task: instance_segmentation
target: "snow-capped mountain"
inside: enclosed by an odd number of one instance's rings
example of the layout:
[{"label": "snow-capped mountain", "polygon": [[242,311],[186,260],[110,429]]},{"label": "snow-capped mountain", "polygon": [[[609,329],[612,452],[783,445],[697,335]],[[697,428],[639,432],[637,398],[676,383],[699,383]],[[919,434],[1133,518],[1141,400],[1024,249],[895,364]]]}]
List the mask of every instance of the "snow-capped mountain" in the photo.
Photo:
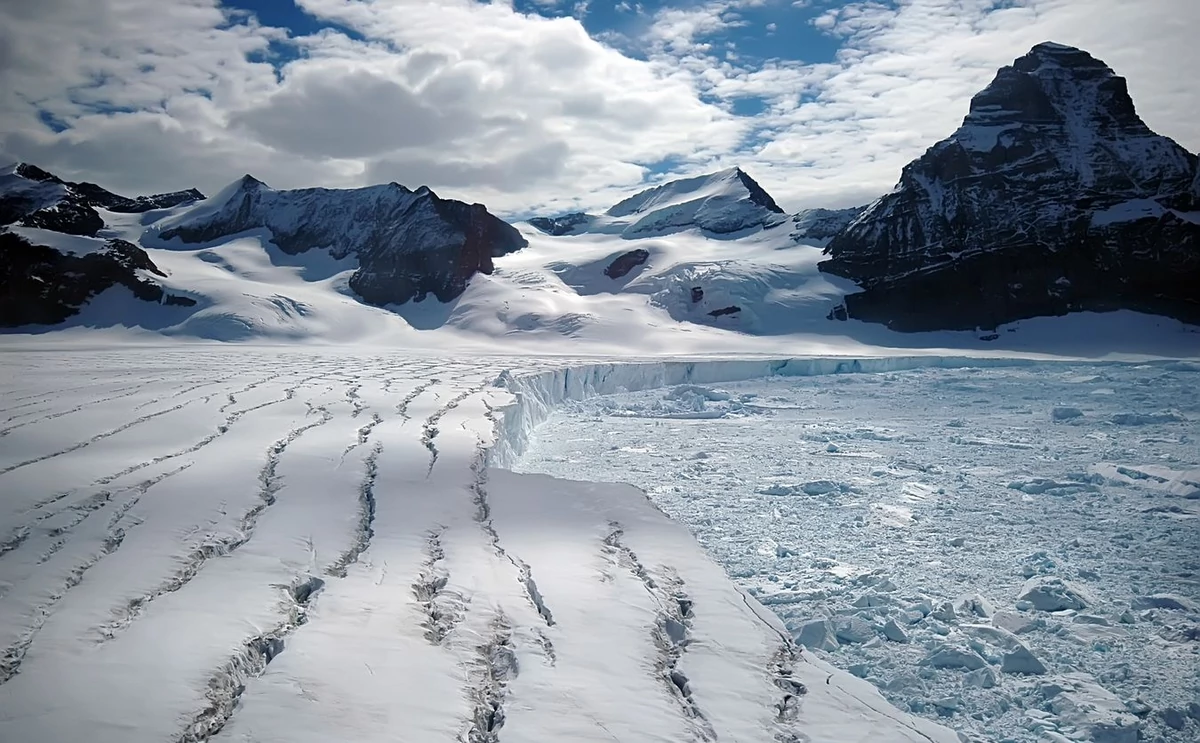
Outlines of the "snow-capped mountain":
[{"label": "snow-capped mountain", "polygon": [[473,274],[493,272],[492,259],[524,247],[527,242],[508,224],[488,213],[484,206],[442,199],[425,186],[413,191],[395,183],[350,190],[316,188],[278,191],[246,174],[210,199],[155,225],[145,239],[158,245],[212,243],[249,230],[266,229],[272,242],[289,255],[325,248],[334,259],[355,258],[359,264],[349,281],[350,289],[372,304],[400,304],[432,294],[445,303],[461,294]]},{"label": "snow-capped mountain", "polygon": [[627,238],[660,236],[695,229],[722,236],[775,226],[786,220],[782,209],[765,190],[740,168],[735,167],[714,173],[670,182],[638,193],[614,205],[601,216],[578,213],[551,218],[533,218],[529,223],[544,232],[556,236],[587,233],[614,234]]},{"label": "snow-capped mountain", "polygon": [[63,322],[110,288],[122,285],[137,301],[186,307],[198,304],[190,296],[166,291],[160,281],[167,276],[140,246],[107,231],[105,217],[141,215],[152,210],[169,208],[204,198],[200,191],[190,190],[132,198],[121,196],[92,183],[68,182],[36,166],[19,162],[0,172],[0,327],[17,327],[30,324],[51,325]]},{"label": "snow-capped mountain", "polygon": [[1018,319],[1084,310],[1132,309],[1200,322],[1200,184],[1196,156],[1148,128],[1136,113],[1124,79],[1083,50],[1045,42],[1000,71],[988,87],[975,96],[961,128],[906,167],[895,190],[877,201],[830,241],[822,270],[858,281],[865,291],[847,296],[845,311],[852,318],[884,323],[901,330],[992,328]]},{"label": "snow-capped mountain", "polygon": [[116,194],[90,182],[68,182],[38,167],[25,163],[11,164],[0,172],[0,225],[16,224],[76,235],[94,236],[106,225],[97,208],[119,213],[141,213],[156,209],[169,208],[201,199],[205,196],[195,189],[131,198]]}]

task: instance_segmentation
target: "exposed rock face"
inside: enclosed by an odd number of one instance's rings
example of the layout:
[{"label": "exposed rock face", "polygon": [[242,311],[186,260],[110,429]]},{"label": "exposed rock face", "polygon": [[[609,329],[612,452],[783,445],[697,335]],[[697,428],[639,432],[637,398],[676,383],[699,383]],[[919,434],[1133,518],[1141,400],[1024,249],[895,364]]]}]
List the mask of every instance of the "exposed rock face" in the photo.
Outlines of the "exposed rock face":
[{"label": "exposed rock face", "polygon": [[638,193],[618,203],[601,215],[576,213],[553,218],[533,218],[529,224],[550,235],[592,233],[617,234],[627,239],[671,234],[691,229],[698,229],[716,236],[732,235],[740,232],[777,226],[787,220],[783,211],[763,188],[741,169],[736,167],[714,173],[670,182]]},{"label": "exposed rock face", "polygon": [[77,183],[65,181],[48,172],[30,164],[20,163],[0,177],[0,225],[17,224],[76,235],[95,236],[105,223],[96,208],[125,213],[140,213],[154,209],[170,207],[205,198],[202,193],[194,189],[163,194],[130,198],[115,194],[93,183]]},{"label": "exposed rock face", "polygon": [[1200,176],[1195,155],[1149,129],[1137,116],[1124,79],[1084,51],[1046,42],[998,72],[994,81],[974,98],[961,128],[904,169],[896,189],[869,207],[830,241],[822,270],[857,280],[865,291],[846,297],[848,316],[907,331],[985,328],[1024,318],[1083,310],[1133,309],[1200,323]]},{"label": "exposed rock face", "polygon": [[56,203],[24,215],[15,221],[22,226],[32,227],[81,236],[95,236],[105,225],[102,217],[91,205],[74,193],[69,193]]},{"label": "exposed rock face", "polygon": [[809,242],[829,240],[842,231],[868,207],[860,206],[844,209],[830,209],[818,208],[803,210],[792,215],[793,230],[790,236],[793,240]]},{"label": "exposed rock face", "polygon": [[544,233],[554,236],[559,236],[571,234],[583,227],[591,220],[591,216],[585,213],[577,212],[555,217],[536,217],[528,220],[531,225]]},{"label": "exposed rock face", "polygon": [[148,302],[194,306],[195,301],[187,297],[166,294],[161,286],[138,275],[138,269],[162,276],[161,272],[144,251],[131,243],[116,239],[107,241],[100,250],[82,255],[64,253],[46,246],[32,244],[19,235],[0,231],[0,326],[13,327],[29,324],[57,324],[78,313],[81,307],[94,296],[117,284],[127,287],[138,298]]},{"label": "exposed rock face", "polygon": [[92,183],[83,182],[70,184],[73,189],[85,197],[92,204],[118,213],[141,213],[155,209],[169,208],[183,204],[204,199],[204,195],[199,191],[194,189],[130,198],[114,194]]},{"label": "exposed rock face", "polygon": [[642,265],[648,260],[650,253],[643,249],[637,249],[623,254],[619,256],[615,259],[606,267],[604,272],[609,278],[616,279],[624,277],[637,266]]},{"label": "exposed rock face", "polygon": [[186,243],[212,242],[247,230],[267,229],[276,245],[286,253],[297,254],[316,248],[328,249],[335,258],[356,256],[360,266],[350,278],[350,287],[366,301],[375,304],[402,303],[432,294],[444,302],[459,297],[473,274],[493,272],[492,259],[525,247],[528,242],[511,226],[492,215],[481,205],[441,199],[425,186],[413,191],[397,184],[347,190],[317,188],[278,192],[247,175],[213,198],[162,224],[158,235],[163,241],[177,239]]}]

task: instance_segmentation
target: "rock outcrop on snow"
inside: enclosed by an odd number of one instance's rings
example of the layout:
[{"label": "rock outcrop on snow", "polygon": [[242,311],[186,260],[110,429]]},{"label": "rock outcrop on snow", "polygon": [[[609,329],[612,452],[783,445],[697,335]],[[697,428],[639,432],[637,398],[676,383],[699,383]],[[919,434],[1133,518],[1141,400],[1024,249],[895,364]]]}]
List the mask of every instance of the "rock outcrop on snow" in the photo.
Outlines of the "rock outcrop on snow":
[{"label": "rock outcrop on snow", "polygon": [[57,324],[78,313],[81,307],[100,292],[119,284],[129,289],[136,298],[152,303],[189,306],[197,304],[192,298],[168,294],[144,273],[164,276],[144,250],[126,241],[117,239],[96,240],[96,250],[77,254],[34,243],[12,232],[0,232],[0,327],[14,327],[30,324]]},{"label": "rock outcrop on snow", "polygon": [[554,236],[561,236],[571,234],[578,229],[586,229],[586,225],[594,218],[590,215],[580,212],[576,212],[556,217],[535,217],[528,220],[530,225],[547,234]]},{"label": "rock outcrop on snow", "polygon": [[650,256],[649,252],[644,249],[636,249],[622,254],[616,258],[606,267],[604,272],[607,277],[614,279],[623,278],[633,270],[636,266],[644,265]]},{"label": "rock outcrop on snow", "polygon": [[96,210],[100,208],[119,213],[137,213],[176,206],[205,198],[196,189],[131,198],[113,193],[93,183],[66,181],[38,167],[21,162],[0,173],[0,225],[16,224],[75,235],[94,236],[105,226],[103,218]]},{"label": "rock outcrop on snow", "polygon": [[473,274],[493,272],[493,259],[524,247],[527,243],[514,228],[488,212],[484,206],[440,198],[425,186],[413,191],[395,183],[364,188],[343,190],[318,188],[277,191],[247,174],[212,198],[158,226],[158,239],[192,244],[214,242],[242,232],[265,229],[278,248],[291,255],[324,248],[335,258],[355,257],[360,265],[350,278],[350,288],[369,303],[382,305],[422,299],[431,294],[444,303],[460,296]]},{"label": "rock outcrop on snow", "polygon": [[1200,323],[1200,176],[1195,155],[1149,129],[1137,114],[1124,79],[1083,50],[1045,42],[1000,71],[990,85],[975,96],[961,128],[904,168],[896,189],[869,206],[830,241],[822,270],[858,281],[864,291],[846,297],[845,315],[907,331],[986,328],[1025,318],[1087,310],[1131,309]]},{"label": "rock outcrop on snow", "polygon": [[713,236],[726,236],[747,231],[777,226],[786,220],[783,210],[762,187],[740,168],[735,167],[713,173],[669,182],[640,192],[614,205],[602,215],[576,213],[550,218],[534,218],[528,222],[541,231],[554,236],[588,233],[615,234],[628,239],[666,235],[695,228]]}]

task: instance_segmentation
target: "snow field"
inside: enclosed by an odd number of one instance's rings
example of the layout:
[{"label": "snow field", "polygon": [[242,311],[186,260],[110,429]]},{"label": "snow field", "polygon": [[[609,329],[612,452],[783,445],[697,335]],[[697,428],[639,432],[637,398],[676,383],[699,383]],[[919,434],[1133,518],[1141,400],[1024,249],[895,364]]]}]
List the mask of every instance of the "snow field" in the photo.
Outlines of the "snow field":
[{"label": "snow field", "polygon": [[[683,526],[667,520],[634,488],[520,475],[488,467],[521,447],[526,425],[547,412],[534,397],[513,392],[563,372],[566,361],[458,358],[193,347],[65,354],[5,353],[0,439],[0,739],[128,741],[273,740],[613,740],[954,741],[953,733],[889,707],[871,686],[796,648],[777,619],[729,582]],[[697,378],[740,373],[769,362],[670,369]],[[613,366],[613,379],[651,385],[657,365]]]},{"label": "snow field", "polygon": [[567,404],[531,434],[517,470],[580,479],[625,481],[643,488],[657,505],[688,527],[738,584],[774,611],[814,654],[874,683],[898,707],[939,720],[975,740],[1137,740],[1191,741],[1200,733],[1188,710],[1200,711],[1196,562],[1200,549],[1200,443],[1195,438],[1197,366],[1184,362],[1140,365],[1015,363],[1009,366],[911,369],[864,360],[842,371],[878,369],[877,373],[773,379],[720,385],[680,373],[660,378],[675,387],[569,402],[580,394],[555,394],[549,381],[538,386],[542,395]]}]

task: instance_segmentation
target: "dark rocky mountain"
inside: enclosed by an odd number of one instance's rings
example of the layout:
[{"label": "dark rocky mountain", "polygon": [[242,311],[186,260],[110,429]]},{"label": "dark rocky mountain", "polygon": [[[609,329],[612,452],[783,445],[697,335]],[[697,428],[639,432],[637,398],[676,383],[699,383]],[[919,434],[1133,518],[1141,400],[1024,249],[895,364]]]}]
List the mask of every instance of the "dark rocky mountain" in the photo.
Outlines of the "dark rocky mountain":
[{"label": "dark rocky mountain", "polygon": [[78,313],[82,306],[99,293],[118,284],[126,287],[139,299],[158,304],[192,306],[197,303],[191,298],[166,293],[160,285],[138,274],[139,269],[160,276],[165,276],[142,249],[124,240],[112,239],[102,242],[97,240],[98,250],[78,255],[31,243],[23,237],[9,232],[0,232],[0,327],[14,327],[30,324],[57,324]]},{"label": "dark rocky mountain", "polygon": [[906,331],[985,328],[1025,318],[1087,310],[1133,309],[1200,323],[1200,176],[1195,155],[1149,129],[1137,115],[1124,79],[1085,51],[1045,42],[1000,71],[991,84],[975,96],[961,128],[904,168],[897,188],[870,206],[830,241],[821,270],[856,280],[864,291],[850,295],[836,313]]},{"label": "dark rocky mountain", "polygon": [[16,224],[83,236],[95,236],[104,226],[103,218],[95,209],[100,208],[119,213],[137,213],[176,206],[205,198],[203,194],[194,189],[163,194],[130,198],[113,193],[93,183],[65,181],[48,172],[30,164],[20,163],[0,177],[0,225]]},{"label": "dark rocky mountain", "polygon": [[196,244],[216,241],[249,230],[266,229],[278,248],[291,255],[324,248],[335,258],[356,257],[360,266],[350,278],[350,289],[372,304],[399,304],[431,294],[444,303],[460,296],[473,274],[493,272],[493,259],[524,247],[528,244],[516,229],[489,213],[483,205],[442,199],[424,186],[414,191],[397,184],[345,190],[319,188],[277,191],[248,175],[223,190],[218,195],[159,225],[158,239]]},{"label": "dark rocky mountain", "polygon": [[842,231],[868,207],[859,206],[843,209],[814,208],[800,211],[792,216],[793,230],[790,236],[793,240],[808,242],[828,241]]},{"label": "dark rocky mountain", "polygon": [[580,212],[576,212],[556,217],[535,217],[528,220],[529,224],[533,226],[542,232],[554,236],[561,236],[571,234],[580,228],[586,229],[586,225],[594,218],[590,215]]},{"label": "dark rocky mountain", "polygon": [[601,215],[574,213],[552,218],[540,217],[529,220],[530,224],[541,231],[554,236],[588,233],[617,234],[625,238],[638,238],[671,234],[691,229],[698,229],[715,236],[729,236],[752,230],[773,227],[787,220],[783,211],[763,188],[741,169],[735,167],[705,175],[673,181],[640,192],[618,203]]}]

